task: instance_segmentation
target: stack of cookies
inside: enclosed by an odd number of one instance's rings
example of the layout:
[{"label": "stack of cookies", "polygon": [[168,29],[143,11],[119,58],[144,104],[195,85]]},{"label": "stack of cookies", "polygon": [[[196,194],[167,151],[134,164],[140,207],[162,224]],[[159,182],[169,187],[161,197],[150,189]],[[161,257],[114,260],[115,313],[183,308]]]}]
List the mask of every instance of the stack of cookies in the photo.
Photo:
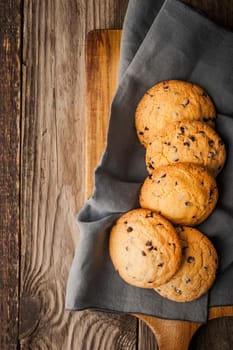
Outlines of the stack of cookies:
[{"label": "stack of cookies", "polygon": [[215,178],[222,169],[226,158],[226,152],[224,144],[220,137],[214,129],[216,114],[213,102],[203,89],[191,83],[174,80],[158,83],[147,91],[138,104],[135,117],[136,129],[139,140],[146,147],[146,164],[149,175],[145,180],[141,188],[139,200],[141,208],[133,210],[123,215],[117,222],[111,231],[110,240],[110,255],[115,268],[126,282],[142,288],[151,288],[164,297],[179,302],[191,301],[198,298],[210,288],[215,278],[218,262],[217,254],[210,240],[203,233],[192,227],[204,221],[215,208],[218,198],[218,190]]}]

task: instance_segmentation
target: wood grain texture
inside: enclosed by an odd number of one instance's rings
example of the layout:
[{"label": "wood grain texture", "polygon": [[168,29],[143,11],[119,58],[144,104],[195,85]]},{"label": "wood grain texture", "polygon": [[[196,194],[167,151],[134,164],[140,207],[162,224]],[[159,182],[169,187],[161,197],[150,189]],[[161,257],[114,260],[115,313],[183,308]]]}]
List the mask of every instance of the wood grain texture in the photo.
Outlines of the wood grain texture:
[{"label": "wood grain texture", "polygon": [[232,350],[233,346],[233,317],[227,318],[215,319],[210,321],[205,325],[199,328],[192,340],[190,345],[189,350]]},{"label": "wood grain texture", "polygon": [[137,350],[159,350],[157,342],[155,336],[153,332],[145,322],[139,319],[138,320],[138,344],[137,342],[138,347]]},{"label": "wood grain texture", "polygon": [[21,1],[1,1],[0,6],[0,17],[1,21],[0,32],[0,132],[0,349],[5,350],[16,349],[18,340],[18,288],[19,266],[19,153],[20,97],[20,63],[21,37],[20,33],[21,27]]},{"label": "wood grain texture", "polygon": [[22,77],[22,116],[21,205],[21,269],[20,292],[20,349],[56,349],[73,350],[94,349],[96,345],[101,349],[136,349],[136,321],[132,317],[90,312],[65,312],[64,306],[66,282],[79,234],[76,224],[76,214],[84,202],[85,193],[84,189],[85,155],[84,151],[85,125],[84,111],[85,103],[85,40],[87,31],[97,27],[121,27],[126,1],[120,1],[121,7],[116,11],[119,2],[111,0],[107,1],[60,1],[24,0],[24,17]]}]

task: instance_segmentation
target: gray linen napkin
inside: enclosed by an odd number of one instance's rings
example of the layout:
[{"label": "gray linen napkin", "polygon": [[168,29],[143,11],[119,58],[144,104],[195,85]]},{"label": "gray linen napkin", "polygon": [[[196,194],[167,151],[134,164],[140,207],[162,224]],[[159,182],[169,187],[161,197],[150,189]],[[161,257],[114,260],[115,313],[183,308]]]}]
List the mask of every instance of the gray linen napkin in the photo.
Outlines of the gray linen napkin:
[{"label": "gray linen napkin", "polygon": [[[80,230],[80,238],[68,280],[66,299],[66,309],[71,310],[94,309],[109,312],[141,313],[168,319],[188,320],[196,322],[207,322],[208,305],[233,305],[233,195],[233,74],[233,34],[216,25],[203,15],[178,0],[152,1],[130,0],[124,24],[121,51],[118,88],[112,103],[106,148],[100,163],[95,171],[95,188],[92,196],[86,203],[78,215],[78,222]],[[227,147],[228,157],[225,167],[217,179],[220,192],[218,204],[211,216],[199,227],[214,243],[220,258],[220,267],[216,282],[210,292],[195,301],[187,303],[178,303],[166,300],[150,290],[133,287],[125,283],[114,270],[108,254],[108,241],[110,228],[118,217],[126,211],[139,206],[138,201],[138,193],[142,182],[147,175],[144,162],[145,151],[137,139],[134,124],[134,116],[137,103],[147,89],[159,81],[168,79],[180,79],[195,83],[206,89],[214,101],[218,112],[216,129],[222,137]]]}]

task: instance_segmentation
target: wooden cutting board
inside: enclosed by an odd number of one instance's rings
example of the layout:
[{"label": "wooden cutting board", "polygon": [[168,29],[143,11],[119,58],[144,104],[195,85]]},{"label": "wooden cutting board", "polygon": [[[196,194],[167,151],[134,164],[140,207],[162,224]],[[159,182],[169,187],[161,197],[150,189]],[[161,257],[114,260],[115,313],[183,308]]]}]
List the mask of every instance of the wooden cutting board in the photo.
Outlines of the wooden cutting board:
[{"label": "wooden cutting board", "polygon": [[[108,124],[110,105],[116,88],[120,47],[121,34],[121,30],[96,30],[88,33],[86,45],[86,140],[85,144],[86,156],[86,175],[85,179],[86,199],[91,195],[93,187],[93,179],[94,169],[99,161],[104,149],[106,140],[106,133]],[[184,321],[164,320],[153,317],[138,315],[134,315],[146,323],[151,328],[155,335],[160,350],[187,350],[191,339],[196,330],[201,326],[201,324]],[[209,309],[209,319],[212,319],[225,316],[233,316],[233,306],[227,307],[214,307]]]}]

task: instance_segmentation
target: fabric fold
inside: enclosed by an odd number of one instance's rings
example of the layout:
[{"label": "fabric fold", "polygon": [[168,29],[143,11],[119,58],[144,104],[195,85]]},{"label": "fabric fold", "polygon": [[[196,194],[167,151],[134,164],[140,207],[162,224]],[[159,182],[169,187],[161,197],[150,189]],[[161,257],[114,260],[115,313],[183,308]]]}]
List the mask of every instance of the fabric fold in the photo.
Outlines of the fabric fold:
[{"label": "fabric fold", "polygon": [[[130,0],[124,25],[124,31],[122,40],[119,76],[119,84],[112,104],[105,152],[95,172],[95,188],[92,196],[80,212],[78,219],[81,235],[68,279],[66,299],[66,308],[70,310],[80,310],[87,308],[109,311],[146,314],[163,318],[201,322],[207,322],[208,305],[229,305],[233,303],[233,258],[232,254],[233,246],[233,192],[231,183],[233,176],[233,67],[233,34],[220,27],[198,12],[178,0],[155,1],[147,0],[144,6],[140,0]],[[139,142],[135,131],[134,118],[137,103],[148,88],[160,81],[170,79],[186,80],[201,86],[208,92],[214,101],[218,112],[216,131],[219,132],[227,147],[228,157],[225,167],[217,179],[220,191],[219,203],[211,216],[198,228],[213,241],[220,257],[220,267],[218,276],[208,298],[208,294],[191,303],[175,303],[161,297],[153,291],[130,286],[120,279],[109,258],[108,249],[108,240],[110,228],[120,214],[138,206],[138,193],[142,182],[147,175],[145,167],[145,150]]]}]

